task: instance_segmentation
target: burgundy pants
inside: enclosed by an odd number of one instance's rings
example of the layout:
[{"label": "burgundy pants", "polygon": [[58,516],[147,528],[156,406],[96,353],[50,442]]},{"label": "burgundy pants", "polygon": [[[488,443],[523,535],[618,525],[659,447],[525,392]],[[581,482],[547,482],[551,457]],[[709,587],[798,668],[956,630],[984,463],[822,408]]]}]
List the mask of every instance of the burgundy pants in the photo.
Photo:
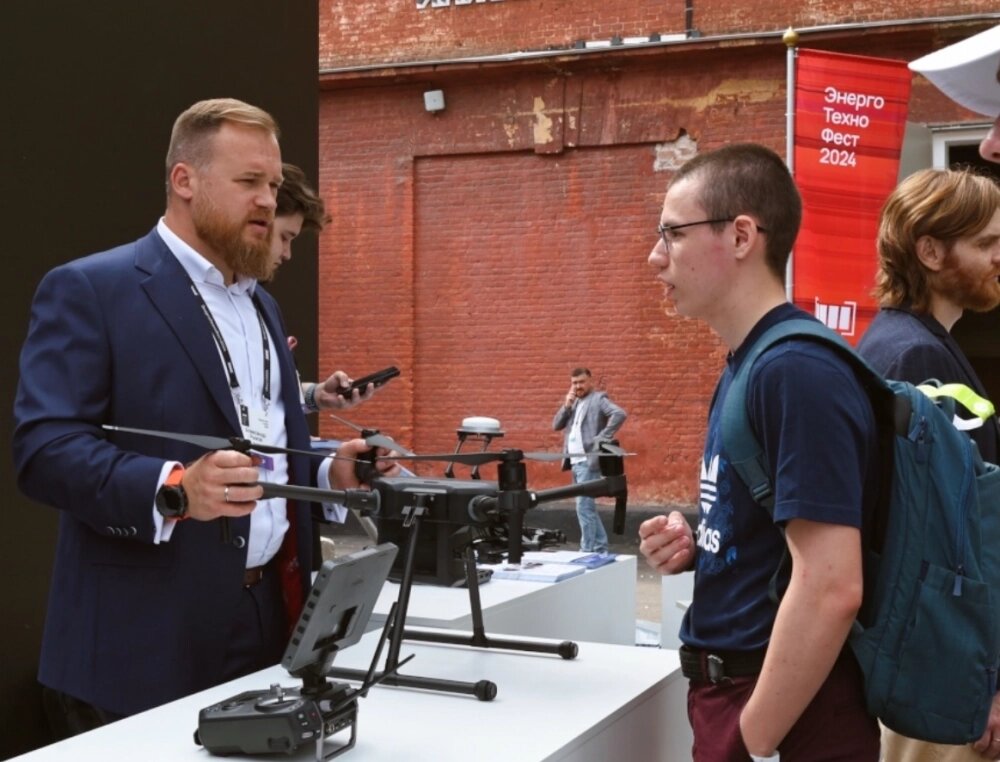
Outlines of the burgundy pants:
[{"label": "burgundy pants", "polygon": [[[781,762],[878,762],[880,747],[878,723],[865,710],[860,671],[852,655],[845,652],[838,659],[826,681],[779,746]],[[688,713],[694,736],[693,756],[694,762],[750,762],[739,729],[739,717],[758,679],[754,676],[731,679],[723,683],[690,682],[688,698]]]}]

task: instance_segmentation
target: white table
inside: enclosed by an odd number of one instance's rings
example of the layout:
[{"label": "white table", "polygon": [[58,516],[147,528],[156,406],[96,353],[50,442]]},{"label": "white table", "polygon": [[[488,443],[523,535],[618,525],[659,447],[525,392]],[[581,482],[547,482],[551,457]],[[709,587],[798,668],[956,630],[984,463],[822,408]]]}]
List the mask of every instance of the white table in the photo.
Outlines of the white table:
[{"label": "white table", "polygon": [[[619,555],[615,562],[572,578],[553,583],[492,579],[479,588],[486,633],[635,645],[635,616],[636,556]],[[406,626],[472,630],[472,622],[468,589],[414,584],[411,589]],[[380,627],[399,592],[398,583],[387,582],[379,597],[371,619],[372,625]],[[526,560],[546,557],[545,552],[524,554]]]},{"label": "white table", "polygon": [[661,648],[676,649],[680,648],[679,631],[684,615],[690,603],[693,590],[694,572],[690,571],[674,575],[664,575],[661,579],[661,613],[660,644]]},{"label": "white table", "polygon": [[[404,643],[402,655],[417,655],[401,670],[407,674],[459,680],[491,679],[498,684],[498,696],[493,702],[481,702],[469,696],[377,686],[359,704],[357,745],[341,757],[347,762],[513,762],[551,761],[602,762],[612,759],[690,761],[691,734],[686,719],[686,687],[675,651],[580,642],[579,658],[570,662],[557,657],[428,644]],[[277,666],[16,758],[25,762],[108,761],[179,762],[216,759],[192,742],[199,710],[243,691],[267,689],[271,682],[293,687],[297,682]],[[377,633],[368,633],[360,644],[338,655],[337,666],[366,668],[373,652]],[[253,759],[313,760],[316,749],[309,744],[290,757],[281,754]],[[333,739],[342,744],[348,737],[344,732]]]}]

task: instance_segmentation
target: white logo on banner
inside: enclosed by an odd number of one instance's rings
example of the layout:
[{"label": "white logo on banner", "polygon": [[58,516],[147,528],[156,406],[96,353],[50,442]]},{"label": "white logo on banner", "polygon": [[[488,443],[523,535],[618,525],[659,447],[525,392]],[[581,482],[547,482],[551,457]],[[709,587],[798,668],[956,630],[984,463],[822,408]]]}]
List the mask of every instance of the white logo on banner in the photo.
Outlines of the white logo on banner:
[{"label": "white logo on banner", "polygon": [[817,297],[814,301],[814,315],[823,324],[845,336],[853,336],[855,332],[857,301],[847,301],[840,304],[829,304],[821,303]]}]

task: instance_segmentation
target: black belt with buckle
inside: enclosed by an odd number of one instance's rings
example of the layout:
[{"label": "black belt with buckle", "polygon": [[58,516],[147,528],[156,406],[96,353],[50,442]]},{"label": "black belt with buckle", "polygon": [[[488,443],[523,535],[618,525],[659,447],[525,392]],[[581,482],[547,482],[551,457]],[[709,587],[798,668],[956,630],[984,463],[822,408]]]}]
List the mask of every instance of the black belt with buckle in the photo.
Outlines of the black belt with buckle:
[{"label": "black belt with buckle", "polygon": [[744,652],[732,651],[721,651],[715,652],[690,648],[683,645],[679,651],[682,674],[691,680],[716,684],[730,678],[754,676],[760,673],[765,658],[766,650]]},{"label": "black belt with buckle", "polygon": [[258,566],[260,567],[247,568],[245,571],[243,581],[243,587],[247,589],[254,587],[261,582],[264,574],[265,566]]}]

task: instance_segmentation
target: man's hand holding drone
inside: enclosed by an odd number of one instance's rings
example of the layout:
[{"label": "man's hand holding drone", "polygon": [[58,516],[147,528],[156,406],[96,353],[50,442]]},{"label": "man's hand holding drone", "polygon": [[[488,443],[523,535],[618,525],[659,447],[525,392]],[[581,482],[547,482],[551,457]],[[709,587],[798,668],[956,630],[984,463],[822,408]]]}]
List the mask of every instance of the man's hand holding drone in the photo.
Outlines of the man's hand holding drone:
[{"label": "man's hand holding drone", "polygon": [[338,449],[329,471],[330,485],[335,489],[367,488],[370,486],[359,481],[356,471],[357,461],[369,460],[373,451],[377,458],[374,462],[374,468],[377,476],[394,477],[404,475],[403,470],[396,461],[384,459],[400,454],[395,451],[382,447],[373,447],[363,439],[355,439],[344,442]]},{"label": "man's hand holding drone", "polygon": [[262,495],[262,488],[257,484],[259,457],[231,450],[215,450],[207,453],[186,467],[181,483],[184,488],[188,501],[187,516],[196,520],[207,521],[223,517],[240,517],[250,513]]}]

